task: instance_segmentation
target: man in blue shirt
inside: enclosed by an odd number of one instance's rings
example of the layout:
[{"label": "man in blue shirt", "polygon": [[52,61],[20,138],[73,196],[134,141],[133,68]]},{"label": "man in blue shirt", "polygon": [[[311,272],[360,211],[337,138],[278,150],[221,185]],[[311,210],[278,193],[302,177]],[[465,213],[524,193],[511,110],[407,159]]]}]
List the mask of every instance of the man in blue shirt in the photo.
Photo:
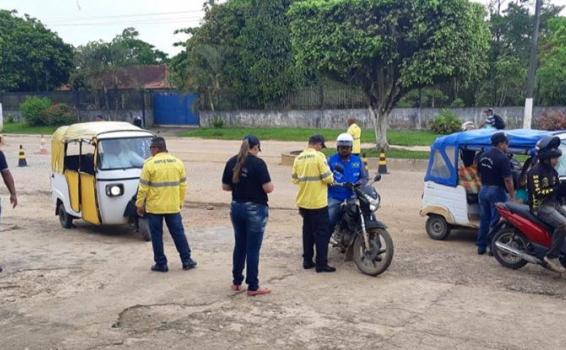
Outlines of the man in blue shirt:
[{"label": "man in blue shirt", "polygon": [[[358,156],[352,154],[353,143],[354,141],[352,136],[346,133],[338,135],[337,142],[337,149],[338,153],[330,157],[328,161],[328,165],[333,173],[334,177],[336,183],[362,183],[367,182],[367,176],[362,159]],[[328,192],[329,199],[328,204],[330,223],[330,230],[334,233],[334,229],[342,214],[341,209],[341,204],[346,200],[352,197],[353,191],[345,187],[331,186]],[[337,171],[338,167],[342,170]]]}]

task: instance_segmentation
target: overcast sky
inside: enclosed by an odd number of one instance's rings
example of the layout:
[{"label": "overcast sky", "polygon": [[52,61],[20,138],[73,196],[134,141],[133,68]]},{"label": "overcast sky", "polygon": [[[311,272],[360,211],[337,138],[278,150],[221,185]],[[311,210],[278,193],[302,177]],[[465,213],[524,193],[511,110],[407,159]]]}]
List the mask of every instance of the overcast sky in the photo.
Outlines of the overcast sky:
[{"label": "overcast sky", "polygon": [[[177,53],[182,49],[174,47],[173,43],[186,39],[186,35],[173,35],[175,29],[198,25],[202,19],[203,15],[202,7],[204,0],[0,0],[0,9],[17,10],[21,16],[26,13],[39,19],[51,29],[55,31],[67,42],[77,46],[91,41],[100,39],[108,41],[127,27],[135,27],[139,32],[142,39],[152,44],[159,49],[172,55]],[[566,0],[552,0],[556,4],[566,5]],[[477,0],[478,2],[487,3],[487,0]]]}]

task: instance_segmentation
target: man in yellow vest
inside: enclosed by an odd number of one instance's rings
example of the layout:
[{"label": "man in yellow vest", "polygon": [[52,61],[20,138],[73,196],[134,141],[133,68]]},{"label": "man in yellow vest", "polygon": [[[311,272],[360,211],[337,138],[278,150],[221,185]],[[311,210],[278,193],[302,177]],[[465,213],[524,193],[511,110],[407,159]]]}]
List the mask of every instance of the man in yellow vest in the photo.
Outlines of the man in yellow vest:
[{"label": "man in yellow vest", "polygon": [[349,118],[347,122],[348,122],[348,126],[347,133],[351,135],[353,137],[354,141],[353,143],[352,154],[356,156],[360,156],[361,150],[361,128],[357,125],[357,121],[353,118]]},{"label": "man in yellow vest", "polygon": [[[328,185],[334,183],[334,178],[327,164],[326,156],[319,151],[326,147],[324,138],[320,135],[310,136],[308,147],[295,159],[292,172],[292,183],[299,185],[299,191],[296,200],[300,213],[303,218],[303,268],[308,269],[316,267],[316,272],[335,272],[335,268],[328,265],[327,259],[330,236],[328,206]],[[316,247],[316,263],[313,262],[315,245]]]},{"label": "man in yellow vest", "polygon": [[164,253],[163,240],[163,219],[164,219],[180,256],[183,270],[189,270],[197,266],[196,262],[191,259],[191,251],[186,238],[180,212],[184,203],[186,188],[186,172],[183,162],[168,153],[165,141],[162,137],[155,137],[151,142],[150,150],[152,157],[145,161],[140,178],[136,203],[138,215],[148,217],[155,263],[150,270],[158,272],[168,272],[167,259]]}]

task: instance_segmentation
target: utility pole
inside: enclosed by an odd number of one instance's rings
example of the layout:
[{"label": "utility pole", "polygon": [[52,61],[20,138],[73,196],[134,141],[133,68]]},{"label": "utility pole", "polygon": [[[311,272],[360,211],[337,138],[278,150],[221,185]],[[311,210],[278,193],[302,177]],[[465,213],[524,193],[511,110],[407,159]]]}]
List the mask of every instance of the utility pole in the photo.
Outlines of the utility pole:
[{"label": "utility pole", "polygon": [[535,24],[531,47],[529,62],[528,78],[525,103],[524,113],[523,128],[530,129],[532,124],[534,92],[536,80],[537,61],[538,51],[538,42],[540,23],[540,15],[542,4],[542,0],[536,0],[535,9]]}]

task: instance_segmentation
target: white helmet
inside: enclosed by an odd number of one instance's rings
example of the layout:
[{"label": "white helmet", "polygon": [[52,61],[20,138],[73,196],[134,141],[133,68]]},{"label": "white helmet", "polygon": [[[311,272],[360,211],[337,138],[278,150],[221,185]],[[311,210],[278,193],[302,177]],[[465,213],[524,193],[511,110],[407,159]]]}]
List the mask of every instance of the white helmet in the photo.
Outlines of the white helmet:
[{"label": "white helmet", "polygon": [[336,141],[337,143],[337,147],[353,147],[353,143],[354,139],[353,138],[350,134],[346,133],[343,133],[339,135]]},{"label": "white helmet", "polygon": [[461,127],[462,131],[467,131],[475,129],[475,126],[473,122],[471,121],[467,121],[463,123]]}]

